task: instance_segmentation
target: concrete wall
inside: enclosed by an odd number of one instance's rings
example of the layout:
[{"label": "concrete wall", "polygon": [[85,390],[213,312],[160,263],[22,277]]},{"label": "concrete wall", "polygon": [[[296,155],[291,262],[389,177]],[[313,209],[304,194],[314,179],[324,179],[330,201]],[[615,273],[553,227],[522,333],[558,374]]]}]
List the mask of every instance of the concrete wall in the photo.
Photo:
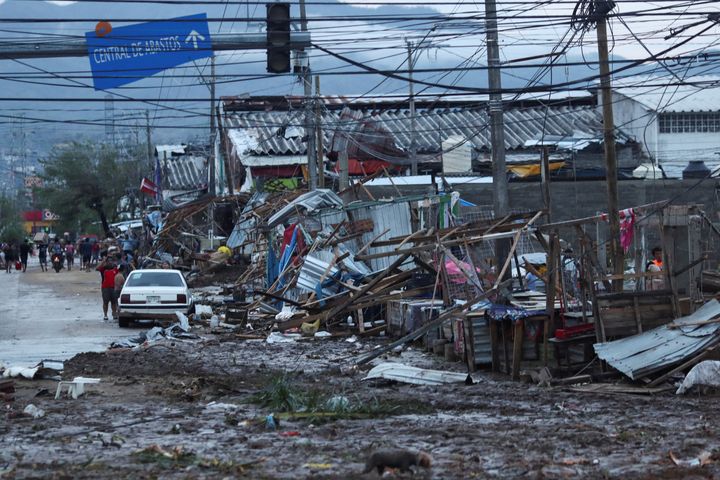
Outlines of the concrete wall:
[{"label": "concrete wall", "polygon": [[[619,207],[624,208],[670,199],[676,204],[703,204],[705,210],[713,221],[719,221],[718,210],[720,202],[716,197],[716,190],[720,191],[720,179],[703,180],[697,187],[697,180],[631,180],[619,182]],[[553,216],[553,221],[561,221],[590,216],[606,211],[607,199],[606,181],[578,181],[574,182],[555,182],[550,185]],[[537,210],[543,208],[540,182],[518,182],[509,184],[510,202],[511,208],[533,210]],[[493,201],[493,184],[473,184],[471,185],[456,185],[454,188],[461,193],[462,198],[479,205],[491,205]],[[398,197],[394,187],[376,187],[368,186],[368,190],[377,198]],[[423,194],[432,190],[430,186],[398,186],[403,195]]]},{"label": "concrete wall", "polygon": [[649,157],[656,158],[658,150],[657,139],[658,126],[657,123],[657,115],[652,111],[638,102],[618,93],[613,93],[613,114],[615,127],[634,138],[641,146],[643,153]]}]

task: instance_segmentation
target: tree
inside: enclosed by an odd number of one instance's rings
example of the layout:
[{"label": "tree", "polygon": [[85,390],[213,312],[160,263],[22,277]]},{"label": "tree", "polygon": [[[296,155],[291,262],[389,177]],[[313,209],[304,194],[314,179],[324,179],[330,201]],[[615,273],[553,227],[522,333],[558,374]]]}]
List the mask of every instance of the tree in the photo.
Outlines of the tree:
[{"label": "tree", "polygon": [[83,142],[74,142],[55,149],[47,160],[42,161],[44,186],[37,190],[38,197],[45,206],[60,216],[60,225],[69,231],[78,228],[87,230],[95,213],[99,218],[105,235],[110,237],[109,223],[118,219],[118,204],[129,188],[137,188],[140,182],[139,156],[136,151],[124,156],[112,145]]},{"label": "tree", "polygon": [[2,194],[0,197],[0,241],[9,242],[19,242],[25,235],[20,216],[20,210],[16,201],[9,197]]}]

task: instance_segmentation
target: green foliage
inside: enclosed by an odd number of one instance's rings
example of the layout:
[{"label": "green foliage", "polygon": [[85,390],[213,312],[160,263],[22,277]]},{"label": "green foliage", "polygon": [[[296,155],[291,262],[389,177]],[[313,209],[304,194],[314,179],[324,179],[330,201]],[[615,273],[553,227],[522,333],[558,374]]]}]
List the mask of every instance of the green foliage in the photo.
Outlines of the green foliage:
[{"label": "green foliage", "polygon": [[128,189],[137,188],[141,177],[139,152],[131,153],[129,157],[122,155],[114,146],[87,142],[74,142],[55,149],[48,159],[42,162],[44,186],[36,191],[38,202],[60,216],[58,231],[81,229],[83,232],[93,230],[91,225],[105,214],[110,222],[116,221],[118,216],[117,206],[120,199],[126,194]]},{"label": "green foliage", "polygon": [[250,400],[273,412],[280,418],[300,418],[318,423],[343,418],[371,418],[402,414],[417,413],[426,413],[430,411],[429,406],[419,401],[407,400],[401,403],[389,400],[380,400],[375,397],[364,399],[357,395],[347,395],[335,392],[330,394],[318,389],[306,390],[283,373],[271,377],[262,390],[253,396]]},{"label": "green foliage", "polygon": [[18,242],[26,236],[22,225],[20,213],[20,207],[16,201],[9,197],[5,196],[0,196],[0,242]]}]

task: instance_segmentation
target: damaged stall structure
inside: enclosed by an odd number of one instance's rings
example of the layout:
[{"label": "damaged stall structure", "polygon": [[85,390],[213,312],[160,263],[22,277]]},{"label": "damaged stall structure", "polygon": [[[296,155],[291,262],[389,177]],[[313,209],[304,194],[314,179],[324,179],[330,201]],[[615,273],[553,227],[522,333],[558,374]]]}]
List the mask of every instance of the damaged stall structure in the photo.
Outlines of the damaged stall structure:
[{"label": "damaged stall structure", "polygon": [[[321,329],[330,331],[334,335],[375,335],[384,332],[424,339],[427,346],[446,345],[453,353],[465,356],[463,312],[475,311],[497,300],[512,282],[499,280],[508,276],[516,252],[536,248],[530,240],[541,212],[517,212],[498,220],[492,217],[490,208],[463,204],[457,194],[442,194],[345,203],[338,195],[329,190],[320,189],[312,192],[256,193],[249,200],[227,242],[227,246],[241,252],[250,264],[235,284],[242,301],[228,308],[257,332],[300,330],[304,334],[311,334]],[[505,238],[510,244],[510,255],[499,265],[495,259],[495,242]]]}]

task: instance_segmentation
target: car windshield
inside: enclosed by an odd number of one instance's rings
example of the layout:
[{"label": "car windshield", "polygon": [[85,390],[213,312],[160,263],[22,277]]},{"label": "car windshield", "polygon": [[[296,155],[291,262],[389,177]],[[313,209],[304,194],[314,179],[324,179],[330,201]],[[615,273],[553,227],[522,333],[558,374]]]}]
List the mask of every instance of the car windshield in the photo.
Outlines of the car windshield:
[{"label": "car windshield", "polygon": [[182,278],[178,273],[172,272],[135,272],[131,274],[127,282],[126,286],[131,287],[155,287],[159,286],[164,287],[184,287]]}]

